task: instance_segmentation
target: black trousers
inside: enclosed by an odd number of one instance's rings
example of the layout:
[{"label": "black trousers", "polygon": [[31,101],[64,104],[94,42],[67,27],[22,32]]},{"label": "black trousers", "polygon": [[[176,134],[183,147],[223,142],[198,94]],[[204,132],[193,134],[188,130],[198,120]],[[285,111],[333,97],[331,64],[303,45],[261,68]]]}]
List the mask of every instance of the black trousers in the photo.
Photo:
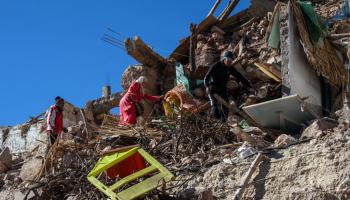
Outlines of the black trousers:
[{"label": "black trousers", "polygon": [[229,99],[227,93],[223,92],[217,92],[213,91],[212,94],[209,94],[209,97],[211,105],[211,115],[215,118],[222,121],[222,122],[226,122],[228,117],[229,111],[229,109],[225,106],[220,103],[214,96],[214,94],[216,94],[223,98],[227,103]]},{"label": "black trousers", "polygon": [[58,135],[59,134],[55,133],[51,132],[53,133],[47,133],[48,141],[46,149],[46,155],[49,151],[50,147],[54,144],[57,139]]},{"label": "black trousers", "polygon": [[58,135],[57,133],[49,133],[48,136],[48,143],[50,146],[54,144],[57,139]]}]

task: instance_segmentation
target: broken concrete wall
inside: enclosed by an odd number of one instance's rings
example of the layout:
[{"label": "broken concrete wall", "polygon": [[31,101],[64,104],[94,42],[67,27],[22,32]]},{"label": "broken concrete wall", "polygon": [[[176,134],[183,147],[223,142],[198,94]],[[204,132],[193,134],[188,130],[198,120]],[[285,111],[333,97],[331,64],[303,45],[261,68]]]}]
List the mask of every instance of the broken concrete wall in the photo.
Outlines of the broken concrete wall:
[{"label": "broken concrete wall", "polygon": [[[29,153],[37,149],[41,153],[45,151],[47,140],[47,135],[45,131],[46,125],[45,120],[41,120],[43,121],[32,124],[27,124],[19,125],[11,127],[0,128],[0,147],[3,148],[8,147],[12,154],[16,154]],[[64,114],[63,122],[65,127],[73,126],[78,124],[81,119],[80,113],[78,108],[67,102],[66,101],[63,116]]]},{"label": "broken concrete wall", "polygon": [[[5,134],[5,137],[2,137],[0,141],[0,146],[9,148],[12,154],[19,154],[33,151],[35,148],[39,147],[39,150],[45,150],[43,149],[46,144],[46,134],[47,133],[43,132],[44,126],[42,123],[38,123],[30,126],[29,129],[26,133],[21,130],[22,126],[21,125],[15,126],[10,128],[8,134]],[[3,132],[4,130],[5,129],[1,130],[0,131],[1,135],[4,136]]]},{"label": "broken concrete wall", "polygon": [[82,117],[79,108],[74,106],[73,104],[66,102],[65,103],[63,115],[64,116],[63,121],[64,127],[67,127],[76,125],[80,122],[78,121],[82,121]]},{"label": "broken concrete wall", "polygon": [[316,113],[322,113],[321,110],[322,103],[321,96],[321,84],[320,80],[315,71],[308,62],[302,46],[300,43],[300,39],[294,19],[290,5],[288,5],[289,14],[288,21],[288,29],[289,27],[288,36],[288,55],[283,55],[288,57],[288,70],[290,86],[291,91],[290,94],[297,94],[302,97],[308,97],[305,102],[315,105]]}]

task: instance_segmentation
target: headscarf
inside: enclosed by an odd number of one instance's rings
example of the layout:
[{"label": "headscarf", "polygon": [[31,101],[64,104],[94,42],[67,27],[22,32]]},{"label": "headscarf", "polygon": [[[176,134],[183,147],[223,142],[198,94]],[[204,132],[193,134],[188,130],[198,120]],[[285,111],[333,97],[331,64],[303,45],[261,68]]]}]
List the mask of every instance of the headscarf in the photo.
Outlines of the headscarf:
[{"label": "headscarf", "polygon": [[140,88],[142,94],[144,94],[144,92],[143,83],[147,82],[147,78],[144,76],[140,76],[135,82],[140,84],[141,87]]},{"label": "headscarf", "polygon": [[140,76],[136,81],[136,82],[141,84],[147,82],[147,78],[144,76]]}]

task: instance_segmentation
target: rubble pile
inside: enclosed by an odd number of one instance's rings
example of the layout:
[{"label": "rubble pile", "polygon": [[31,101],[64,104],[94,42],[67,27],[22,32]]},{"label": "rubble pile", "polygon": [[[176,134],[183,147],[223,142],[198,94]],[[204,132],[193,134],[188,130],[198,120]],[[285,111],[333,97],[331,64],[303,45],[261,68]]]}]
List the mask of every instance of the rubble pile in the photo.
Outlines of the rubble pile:
[{"label": "rubble pile", "polygon": [[223,124],[215,120],[208,118],[208,116],[188,116],[175,123],[164,123],[156,125],[163,131],[162,137],[157,139],[156,138],[151,141],[152,152],[156,155],[161,155],[160,160],[165,160],[161,156],[166,156],[170,159],[162,163],[172,163],[171,167],[178,167],[183,166],[183,161],[191,157],[194,158],[199,154],[203,155],[201,163],[206,161],[210,155],[210,151],[221,145],[233,143],[236,139],[234,135],[230,132],[230,128],[227,124]]},{"label": "rubble pile", "polygon": [[[339,101],[343,108],[327,118],[309,109],[307,99],[315,100],[313,94],[299,98],[284,90],[296,90],[284,78],[295,72],[284,69],[290,68],[285,55],[290,49],[283,46],[289,29],[284,29],[289,17],[285,15],[287,4],[283,2],[253,0],[250,8],[230,17],[228,11],[233,10],[238,1],[230,1],[229,5],[217,19],[211,14],[192,31],[192,35],[181,42],[169,58],[165,59],[155,52],[138,37],[126,41],[126,51],[142,64],[127,67],[122,77],[122,86],[126,91],[131,83],[142,74],[150,80],[145,92],[149,94],[165,94],[165,100],[174,98],[172,104],[178,104],[173,110],[163,111],[160,106],[143,102],[144,111],[143,122],[133,127],[118,127],[119,117],[111,114],[110,110],[118,105],[123,93],[105,94],[101,98],[87,102],[86,107],[79,109],[68,103],[64,113],[64,123],[68,130],[53,146],[47,148],[45,128],[45,113],[31,119],[27,123],[14,127],[0,127],[0,199],[106,199],[106,195],[102,191],[105,187],[96,188],[86,179],[96,164],[111,150],[138,145],[177,177],[169,183],[156,183],[158,188],[144,193],[143,199],[198,199],[202,200],[225,199],[350,199],[350,186],[349,181],[350,135],[349,108],[346,102]],[[230,114],[227,122],[217,121],[209,116],[209,102],[203,86],[200,82],[211,65],[218,61],[226,49],[235,53],[235,66],[253,85],[252,89],[245,88],[233,78],[229,81],[227,88],[231,97],[230,102],[221,102],[222,106],[229,108]],[[341,54],[349,42],[338,35],[349,31],[348,23],[349,17],[342,17],[340,11],[344,8],[345,2],[332,0],[325,3],[316,2],[316,11],[329,22],[329,33],[327,37]],[[279,121],[278,125],[273,128],[260,124],[244,111],[244,107],[261,103],[270,106],[267,112],[259,110],[258,114],[264,120]],[[278,48],[272,48],[269,44],[269,38],[279,8],[280,10],[281,40]],[[121,192],[137,181],[145,181],[145,177],[129,181],[123,178],[110,178],[107,173],[98,174],[98,180],[109,186],[118,181],[128,182],[124,187],[118,188],[116,192]],[[178,66],[188,78],[185,82],[197,81],[194,88],[187,88],[178,75]],[[282,128],[292,122],[302,126],[297,133]],[[195,37],[194,59],[188,59],[189,49],[192,44]],[[302,46],[300,50],[306,63],[306,47]],[[275,119],[268,119],[271,113],[282,113]],[[307,80],[290,80],[303,83],[303,87],[307,87]],[[281,96],[293,96],[280,103]],[[331,92],[332,99],[339,88]],[[312,115],[312,120],[302,115]],[[295,100],[299,103],[294,110]],[[308,119],[294,122],[303,117]],[[329,85],[323,85],[325,91]],[[152,120],[153,115],[158,117]]]},{"label": "rubble pile", "polygon": [[329,0],[326,4],[319,3],[315,3],[315,9],[321,17],[326,18],[324,19],[329,19],[335,17],[339,12],[343,8],[346,1]]},{"label": "rubble pile", "polygon": [[[317,139],[313,139],[306,142],[295,144],[286,148],[270,150],[266,155],[268,157],[261,163],[242,198],[243,199],[317,199],[321,200],[326,199],[348,199],[349,197],[349,150],[349,124],[345,125],[344,124],[331,129],[326,130],[324,135]],[[211,191],[213,196],[218,199],[231,199],[234,193],[237,189],[242,187],[240,181],[251,164],[253,157],[249,157],[243,160],[232,156],[231,158],[212,167],[198,172],[194,179],[190,176],[194,174],[181,174],[176,178],[188,180],[179,195],[183,199],[201,199],[200,195],[207,190]]]},{"label": "rubble pile", "polygon": [[[87,181],[86,176],[99,158],[93,146],[89,147],[89,145],[77,144],[70,144],[67,142],[56,144],[52,147],[41,168],[38,174],[36,174],[35,181],[26,189],[28,189],[24,199],[40,198],[49,199],[100,199],[104,197]],[[84,191],[80,189],[84,187]]]},{"label": "rubble pile", "polygon": [[[252,82],[253,86],[257,93],[253,93],[247,90],[241,92],[242,86],[232,77],[228,84],[227,88],[232,96],[235,97],[235,101],[240,105],[250,105],[281,97],[282,95],[279,82],[277,82],[261,71],[253,64],[258,63],[266,63],[268,62],[276,64],[272,67],[277,69],[275,71],[280,71],[277,66],[281,65],[281,57],[278,51],[267,47],[266,42],[266,30],[271,20],[267,17],[255,17],[244,24],[233,29],[229,29],[225,31],[215,25],[207,31],[203,31],[197,35],[197,47],[195,50],[196,69],[195,77],[199,79],[203,79],[208,69],[215,63],[222,58],[222,54],[226,51],[230,51],[234,52],[236,57],[235,62],[236,63],[235,67]],[[187,73],[189,73],[190,63],[189,63],[184,66]]]},{"label": "rubble pile", "polygon": [[[332,150],[323,151],[320,147],[325,144],[328,149],[344,147],[341,151],[343,156],[338,161],[342,167],[337,170],[337,175],[332,182],[328,183],[321,188],[328,188],[327,184],[336,184],[342,178],[346,177],[348,157],[349,153],[350,129],[349,123],[339,123],[335,120],[323,119],[333,125],[326,125],[322,120],[314,122],[320,127],[310,126],[314,133],[322,132],[322,134],[309,135],[307,140],[303,139],[299,140],[289,136],[284,136],[276,140],[274,145],[264,140],[262,136],[263,132],[257,128],[250,127],[240,128],[233,124],[233,120],[226,125],[205,116],[187,116],[178,121],[169,121],[155,120],[147,127],[137,127],[133,129],[117,129],[117,118],[111,116],[105,117],[106,121],[100,127],[92,124],[88,125],[89,141],[85,135],[74,137],[80,134],[84,126],[78,128],[70,128],[69,136],[55,144],[48,153],[43,162],[36,163],[35,167],[41,170],[34,172],[33,179],[25,181],[13,172],[14,168],[28,170],[22,163],[16,164],[12,163],[12,170],[5,173],[4,180],[11,179],[2,186],[5,191],[15,191],[21,194],[24,199],[101,199],[105,196],[87,181],[86,177],[99,158],[102,152],[112,148],[139,144],[178,177],[165,190],[167,195],[160,191],[154,191],[148,194],[147,199],[173,198],[178,199],[198,199],[209,191],[213,198],[223,199],[232,194],[232,190],[238,186],[240,178],[247,169],[254,156],[258,151],[265,152],[265,156],[270,158],[269,164],[264,161],[262,165],[271,166],[264,180],[269,181],[283,172],[279,168],[286,165],[297,171],[308,170],[307,160],[305,160],[302,168],[295,168],[293,155],[298,157],[306,153],[325,152],[321,155],[328,157]],[[336,194],[347,195],[348,185],[340,183]],[[296,197],[306,197],[304,193],[297,193],[286,192],[277,194],[283,198],[289,195]],[[274,197],[276,188],[271,185],[265,187],[267,196]],[[327,192],[330,188],[309,193],[313,196],[321,195]],[[262,195],[248,189],[245,196]],[[99,178],[107,183],[113,181],[105,176]],[[314,177],[316,173],[308,175],[304,173],[303,177]],[[316,158],[311,159],[315,163],[323,161]],[[259,185],[259,177],[255,177],[256,183],[250,183]],[[237,129],[241,132],[247,132],[243,136],[237,133]],[[322,175],[331,173],[327,169]],[[291,153],[290,147],[298,152]],[[306,129],[304,135],[311,130]],[[292,160],[288,160],[288,156],[292,156]],[[290,187],[286,185],[277,187]]]}]

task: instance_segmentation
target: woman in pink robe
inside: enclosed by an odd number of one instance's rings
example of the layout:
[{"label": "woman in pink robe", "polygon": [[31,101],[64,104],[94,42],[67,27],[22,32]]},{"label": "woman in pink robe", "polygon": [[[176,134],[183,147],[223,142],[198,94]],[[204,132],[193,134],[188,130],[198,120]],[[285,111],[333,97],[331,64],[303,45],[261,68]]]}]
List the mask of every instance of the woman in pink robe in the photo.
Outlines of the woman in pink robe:
[{"label": "woman in pink robe", "polygon": [[136,103],[140,102],[143,99],[149,100],[155,102],[161,99],[161,97],[159,96],[153,96],[145,94],[143,94],[142,89],[144,87],[147,80],[144,76],[140,76],[136,81],[133,81],[129,88],[127,92],[123,97],[120,102],[120,125],[122,126],[129,125],[133,125],[137,123],[136,107]]}]

